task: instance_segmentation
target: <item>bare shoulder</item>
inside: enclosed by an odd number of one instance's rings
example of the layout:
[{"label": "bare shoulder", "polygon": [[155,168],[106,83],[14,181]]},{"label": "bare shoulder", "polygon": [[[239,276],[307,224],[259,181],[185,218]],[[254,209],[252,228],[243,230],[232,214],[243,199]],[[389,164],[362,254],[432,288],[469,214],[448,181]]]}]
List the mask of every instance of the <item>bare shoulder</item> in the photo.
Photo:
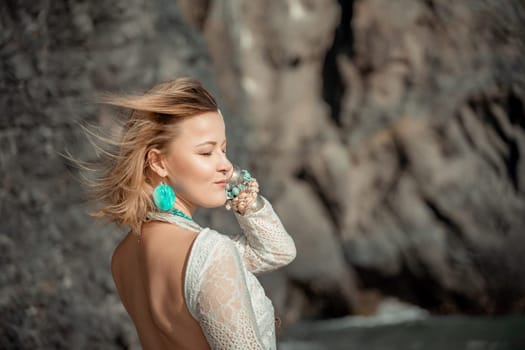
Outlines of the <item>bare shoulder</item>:
[{"label": "bare shoulder", "polygon": [[155,248],[158,246],[162,246],[165,244],[172,244],[182,243],[189,240],[192,241],[199,234],[195,232],[170,223],[155,221],[151,221],[144,224],[141,233],[141,241],[144,242],[146,248]]},{"label": "bare shoulder", "polygon": [[143,251],[144,261],[149,268],[160,272],[177,268],[181,269],[191,249],[192,244],[198,233],[188,230],[176,225],[168,223],[156,221],[151,221],[143,225],[141,236],[141,243]]},{"label": "bare shoulder", "polygon": [[114,250],[111,259],[111,269],[113,276],[115,280],[117,275],[120,270],[120,266],[122,265],[122,258],[124,247],[127,243],[126,243],[131,233],[128,233],[126,237],[119,242],[119,243]]},{"label": "bare shoulder", "polygon": [[[114,250],[111,259],[111,271],[114,283],[122,300],[123,297],[123,285],[125,282],[126,271],[129,271],[130,266],[129,265],[130,258],[132,255],[130,251],[130,247],[132,247],[132,243],[134,234],[130,232],[121,240]],[[126,306],[126,304],[123,299],[124,306]],[[135,240],[136,243],[136,237]]]}]

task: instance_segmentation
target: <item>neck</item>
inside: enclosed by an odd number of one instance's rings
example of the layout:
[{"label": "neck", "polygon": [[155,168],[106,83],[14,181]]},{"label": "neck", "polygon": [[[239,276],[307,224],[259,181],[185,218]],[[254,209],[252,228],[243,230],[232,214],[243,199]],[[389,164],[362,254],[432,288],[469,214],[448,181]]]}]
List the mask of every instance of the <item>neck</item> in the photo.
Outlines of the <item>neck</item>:
[{"label": "neck", "polygon": [[175,208],[192,217],[196,209],[196,206],[187,200],[178,196],[175,204],[174,207]]}]

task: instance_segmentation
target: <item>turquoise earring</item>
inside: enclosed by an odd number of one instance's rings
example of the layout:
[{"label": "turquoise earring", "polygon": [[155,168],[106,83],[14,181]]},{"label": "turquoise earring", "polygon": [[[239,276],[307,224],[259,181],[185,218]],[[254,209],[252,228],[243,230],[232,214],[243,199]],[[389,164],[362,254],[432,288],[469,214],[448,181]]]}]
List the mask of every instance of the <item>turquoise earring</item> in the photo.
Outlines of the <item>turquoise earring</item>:
[{"label": "turquoise earring", "polygon": [[156,207],[162,211],[168,211],[172,209],[176,201],[176,197],[175,193],[171,187],[166,184],[162,183],[155,187],[153,194],[153,200]]}]

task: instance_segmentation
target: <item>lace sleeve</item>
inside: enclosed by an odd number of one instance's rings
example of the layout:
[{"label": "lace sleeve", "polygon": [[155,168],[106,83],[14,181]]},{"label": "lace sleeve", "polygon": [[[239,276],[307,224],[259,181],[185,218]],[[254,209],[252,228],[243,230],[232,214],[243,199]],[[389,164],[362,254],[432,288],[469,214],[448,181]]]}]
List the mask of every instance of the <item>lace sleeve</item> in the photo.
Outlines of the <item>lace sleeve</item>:
[{"label": "lace sleeve", "polygon": [[296,248],[293,240],[284,228],[279,218],[273,209],[271,205],[265,198],[261,197],[264,202],[263,207],[256,212],[247,214],[243,216],[239,214],[235,214],[243,233],[232,237],[234,243],[241,254],[249,271],[253,273],[259,273],[273,270],[290,263],[296,257]]},{"label": "lace sleeve", "polygon": [[196,316],[211,348],[212,349],[263,349],[262,343],[257,324],[246,281],[245,270],[243,270],[242,262],[238,252],[229,239],[218,242],[208,256],[206,266],[202,274],[200,289],[196,301]]}]

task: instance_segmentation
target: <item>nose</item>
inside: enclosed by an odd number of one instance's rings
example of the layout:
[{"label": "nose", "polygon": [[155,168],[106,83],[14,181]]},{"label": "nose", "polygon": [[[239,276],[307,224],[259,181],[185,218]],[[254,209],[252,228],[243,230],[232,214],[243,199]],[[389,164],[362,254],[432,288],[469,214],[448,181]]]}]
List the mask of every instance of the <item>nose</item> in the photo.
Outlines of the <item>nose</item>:
[{"label": "nose", "polygon": [[224,155],[221,160],[218,166],[218,171],[222,173],[228,178],[230,177],[233,170],[233,166],[232,164],[229,160],[226,155]]}]

